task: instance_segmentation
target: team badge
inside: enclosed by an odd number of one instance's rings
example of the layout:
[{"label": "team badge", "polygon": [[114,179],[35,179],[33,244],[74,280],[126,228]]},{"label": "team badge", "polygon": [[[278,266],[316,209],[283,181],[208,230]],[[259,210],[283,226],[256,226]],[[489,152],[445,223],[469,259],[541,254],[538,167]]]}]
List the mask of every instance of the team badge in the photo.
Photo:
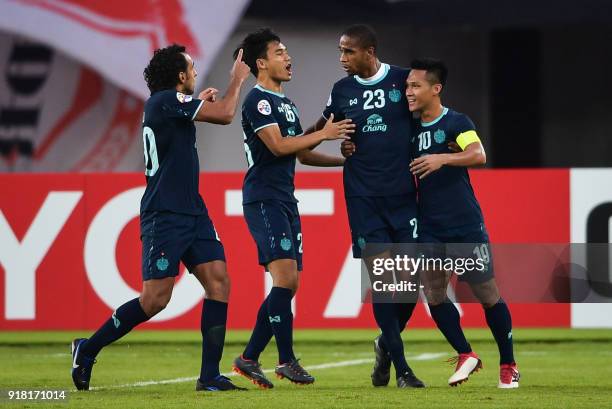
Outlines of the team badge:
[{"label": "team badge", "polygon": [[260,113],[264,115],[270,115],[272,111],[272,109],[268,101],[264,99],[265,100],[260,100],[257,105],[257,108]]},{"label": "team badge", "polygon": [[177,91],[176,96],[179,102],[184,103],[190,102],[192,100],[192,96],[183,94],[184,93],[178,92]]},{"label": "team badge", "polygon": [[436,143],[442,143],[445,141],[446,137],[445,133],[443,130],[439,129],[434,132],[434,139]]},{"label": "team badge", "polygon": [[280,243],[281,247],[284,251],[286,251],[290,250],[292,245],[291,240],[284,236]]},{"label": "team badge", "polygon": [[157,269],[161,271],[165,271],[168,267],[169,266],[169,262],[162,254],[162,257],[158,258],[156,262]]},{"label": "team badge", "polygon": [[401,92],[395,88],[389,91],[389,99],[393,102],[399,102],[401,99]]},{"label": "team badge", "polygon": [[366,243],[365,238],[360,236],[357,241],[358,246],[360,249],[364,249],[366,245]]}]

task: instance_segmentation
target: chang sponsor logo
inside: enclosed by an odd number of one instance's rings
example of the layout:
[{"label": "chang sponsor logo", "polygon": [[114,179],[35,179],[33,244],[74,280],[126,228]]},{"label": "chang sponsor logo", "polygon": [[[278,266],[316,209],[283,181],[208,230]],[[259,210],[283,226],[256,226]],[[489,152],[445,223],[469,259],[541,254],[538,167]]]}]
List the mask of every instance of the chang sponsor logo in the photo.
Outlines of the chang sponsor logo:
[{"label": "chang sponsor logo", "polygon": [[377,114],[371,114],[367,119],[367,123],[362,127],[362,132],[366,133],[371,132],[386,132],[388,126],[383,122],[383,118]]}]

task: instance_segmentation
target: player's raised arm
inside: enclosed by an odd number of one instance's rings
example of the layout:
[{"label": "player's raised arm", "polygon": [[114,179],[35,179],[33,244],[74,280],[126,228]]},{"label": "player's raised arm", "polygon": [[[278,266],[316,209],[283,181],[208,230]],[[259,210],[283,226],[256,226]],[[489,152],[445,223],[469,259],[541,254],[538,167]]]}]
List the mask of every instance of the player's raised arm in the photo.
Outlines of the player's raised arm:
[{"label": "player's raised arm", "polygon": [[262,140],[268,149],[276,156],[281,156],[294,154],[302,150],[310,148],[317,145],[324,140],[348,139],[350,134],[354,132],[354,125],[349,118],[338,122],[333,122],[333,113],[321,130],[296,138],[283,138],[278,126],[268,126],[261,129],[257,132],[258,137]]},{"label": "player's raised arm", "polygon": [[222,99],[217,101],[213,94],[211,99],[206,98],[207,95],[202,95],[206,90],[200,94],[201,99],[206,101],[196,115],[193,120],[224,125],[230,124],[234,116],[239,99],[240,91],[243,84],[250,72],[249,67],[242,60],[242,48],[238,54],[230,73],[230,81],[226,93]]}]

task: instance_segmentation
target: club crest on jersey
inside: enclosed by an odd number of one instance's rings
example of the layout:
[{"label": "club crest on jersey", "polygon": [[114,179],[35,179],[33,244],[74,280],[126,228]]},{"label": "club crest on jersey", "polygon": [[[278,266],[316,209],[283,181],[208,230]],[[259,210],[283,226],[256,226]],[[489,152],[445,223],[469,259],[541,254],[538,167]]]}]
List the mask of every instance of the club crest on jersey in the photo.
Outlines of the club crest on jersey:
[{"label": "club crest on jersey", "polygon": [[383,118],[377,114],[371,114],[367,119],[367,124],[363,126],[362,131],[363,133],[372,132],[386,132],[388,126],[383,122]]},{"label": "club crest on jersey", "polygon": [[280,243],[281,247],[284,251],[286,251],[290,250],[292,245],[291,240],[284,236]]},{"label": "club crest on jersey", "polygon": [[395,88],[389,91],[389,99],[393,102],[399,102],[401,99],[401,92]]},{"label": "club crest on jersey", "polygon": [[434,132],[434,139],[436,143],[442,143],[445,141],[446,137],[444,130],[439,129]]},{"label": "club crest on jersey", "polygon": [[169,261],[163,256],[156,260],[156,266],[159,271],[164,271],[168,268],[169,264]]},{"label": "club crest on jersey", "polygon": [[260,113],[264,115],[270,115],[272,111],[272,109],[268,101],[264,99],[265,100],[260,100],[257,105],[257,108]]},{"label": "club crest on jersey", "polygon": [[176,96],[179,102],[184,103],[190,102],[192,100],[192,96],[184,94],[180,92],[178,92],[177,91]]}]

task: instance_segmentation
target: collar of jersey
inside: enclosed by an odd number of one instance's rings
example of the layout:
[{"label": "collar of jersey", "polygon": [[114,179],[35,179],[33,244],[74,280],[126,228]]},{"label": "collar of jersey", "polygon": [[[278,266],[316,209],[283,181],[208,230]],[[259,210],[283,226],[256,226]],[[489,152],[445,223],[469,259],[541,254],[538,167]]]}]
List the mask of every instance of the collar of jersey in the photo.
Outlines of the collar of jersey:
[{"label": "collar of jersey", "polygon": [[354,75],[355,80],[359,83],[363,85],[374,85],[384,79],[389,71],[390,68],[388,64],[382,62],[381,66],[374,76],[366,79],[361,78],[357,75]]},{"label": "collar of jersey", "polygon": [[430,122],[422,122],[421,120],[421,126],[427,127],[435,124],[441,120],[443,116],[447,114],[448,112],[448,108],[446,107],[444,107],[442,112],[437,118]]},{"label": "collar of jersey", "polygon": [[255,88],[263,92],[265,92],[279,97],[284,98],[285,96],[284,94],[278,93],[267,89],[263,87],[258,84],[256,84],[254,88]]}]

